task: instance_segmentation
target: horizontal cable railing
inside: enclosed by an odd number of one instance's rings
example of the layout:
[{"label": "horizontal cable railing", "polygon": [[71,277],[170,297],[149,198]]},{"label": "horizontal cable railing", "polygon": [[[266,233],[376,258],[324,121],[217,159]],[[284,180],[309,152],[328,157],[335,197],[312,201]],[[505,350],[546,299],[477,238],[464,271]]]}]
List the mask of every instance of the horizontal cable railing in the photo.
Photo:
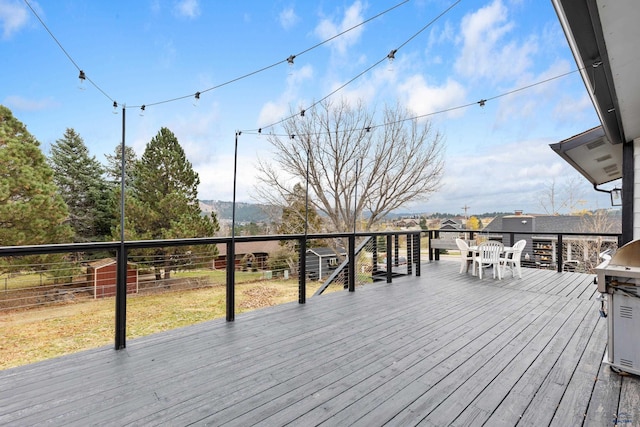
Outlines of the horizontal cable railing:
[{"label": "horizontal cable railing", "polygon": [[527,240],[527,244],[523,253],[523,266],[539,268],[554,269],[559,272],[568,271],[581,271],[593,274],[593,270],[600,262],[599,254],[608,249],[615,250],[622,245],[622,233],[562,232],[506,231],[491,231],[460,229],[428,230],[429,254],[429,260],[439,260],[441,251],[456,250],[455,238],[461,238],[473,243],[488,240],[497,240],[511,247],[519,239]]},{"label": "horizontal cable railing", "polygon": [[[310,234],[304,235],[249,236],[138,241],[0,247],[0,310],[5,313],[43,308],[60,307],[94,301],[91,311],[103,306],[102,301],[115,298],[115,307],[110,320],[101,317],[102,329],[112,327],[115,316],[115,348],[120,349],[126,346],[127,329],[137,336],[162,330],[161,326],[149,326],[149,305],[158,312],[172,312],[182,307],[170,324],[180,326],[189,319],[209,319],[211,313],[200,313],[202,308],[189,305],[188,293],[211,290],[196,297],[211,298],[211,304],[223,299],[225,306],[224,315],[228,321],[234,320],[235,313],[287,301],[306,302],[307,294],[320,288],[335,269],[344,264],[338,279],[327,284],[334,289],[346,289],[352,292],[359,286],[379,280],[390,282],[398,274],[420,274],[420,231]],[[150,304],[141,304],[144,298],[152,300]],[[269,285],[277,280],[282,286]]]}]

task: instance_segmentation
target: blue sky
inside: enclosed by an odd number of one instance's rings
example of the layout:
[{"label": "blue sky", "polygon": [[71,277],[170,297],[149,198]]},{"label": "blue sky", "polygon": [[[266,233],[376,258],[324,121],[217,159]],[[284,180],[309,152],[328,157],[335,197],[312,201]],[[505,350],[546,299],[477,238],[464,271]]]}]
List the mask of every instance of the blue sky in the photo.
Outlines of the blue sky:
[{"label": "blue sky", "polygon": [[[234,131],[255,129],[279,121],[295,110],[321,99],[399,47],[394,63],[384,62],[336,93],[333,99],[361,100],[380,111],[384,104],[402,104],[419,115],[428,115],[433,127],[445,135],[446,149],[444,187],[428,201],[407,206],[404,212],[439,212],[462,213],[462,206],[470,206],[469,212],[508,211],[543,212],[538,198],[553,180],[559,189],[572,179],[582,183],[582,208],[609,208],[609,196],[595,192],[587,182],[550,149],[549,145],[600,124],[574,62],[550,0],[432,0],[352,1],[252,0],[233,2],[194,0],[155,0],[94,2],[70,0],[28,1],[64,49],[64,52],[22,0],[0,0],[0,50],[3,60],[0,99],[41,143],[44,153],[70,127],[80,133],[91,153],[101,161],[121,142],[123,113],[113,114],[112,99],[126,106],[126,142],[141,155],[147,142],[164,126],[174,131],[201,180],[200,199],[232,200]],[[238,201],[257,202],[252,196],[256,161],[272,155],[267,140],[245,132],[238,141]],[[293,67],[284,63],[210,91],[204,91],[284,60],[396,5],[394,9],[344,35],[296,57]],[[77,65],[104,93],[85,81],[86,89],[80,90]],[[485,107],[454,108],[488,98]],[[191,94],[203,92],[197,107]],[[519,90],[549,78],[550,82]],[[144,115],[134,106],[147,105]],[[451,11],[435,19],[453,4]]]}]

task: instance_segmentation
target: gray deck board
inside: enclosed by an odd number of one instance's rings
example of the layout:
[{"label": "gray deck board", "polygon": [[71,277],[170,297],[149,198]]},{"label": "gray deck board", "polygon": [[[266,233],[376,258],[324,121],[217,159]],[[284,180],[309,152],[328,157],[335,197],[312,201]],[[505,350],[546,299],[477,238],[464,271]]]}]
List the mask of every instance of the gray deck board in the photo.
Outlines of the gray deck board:
[{"label": "gray deck board", "polygon": [[291,303],[239,315],[233,323],[217,320],[129,341],[127,350],[118,351],[105,347],[0,372],[0,425],[265,425],[355,425],[508,426],[573,425],[635,425],[640,423],[640,380],[634,376],[620,376],[601,363],[606,345],[606,319],[599,318],[593,275],[524,269],[522,280],[509,274],[501,281],[458,273],[460,264],[443,260],[422,265],[422,277],[395,278],[392,284],[375,284],[357,288],[355,293],[341,292],[309,298],[306,305]]}]

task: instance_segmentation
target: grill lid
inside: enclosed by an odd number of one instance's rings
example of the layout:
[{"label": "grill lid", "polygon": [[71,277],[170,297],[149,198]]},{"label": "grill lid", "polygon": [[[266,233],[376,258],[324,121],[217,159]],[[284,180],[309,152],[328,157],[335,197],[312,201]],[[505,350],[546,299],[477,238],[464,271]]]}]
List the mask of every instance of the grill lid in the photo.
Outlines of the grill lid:
[{"label": "grill lid", "polygon": [[612,257],[608,264],[609,266],[613,266],[636,267],[640,268],[640,238],[629,242],[618,249]]}]

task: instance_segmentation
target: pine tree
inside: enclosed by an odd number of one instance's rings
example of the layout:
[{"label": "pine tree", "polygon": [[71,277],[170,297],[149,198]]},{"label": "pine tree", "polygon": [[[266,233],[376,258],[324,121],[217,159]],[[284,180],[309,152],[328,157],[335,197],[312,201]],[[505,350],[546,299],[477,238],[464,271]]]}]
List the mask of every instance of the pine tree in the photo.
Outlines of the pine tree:
[{"label": "pine tree", "polygon": [[[106,172],[109,178],[115,183],[119,184],[121,180],[122,160],[121,154],[122,150],[121,144],[115,147],[114,154],[107,154],[105,155],[107,162]],[[135,152],[130,146],[125,146],[124,153],[125,151],[125,182],[126,186],[130,185],[133,179],[133,169],[137,160]]]},{"label": "pine tree", "polygon": [[305,232],[305,228],[310,233],[317,233],[321,231],[322,221],[315,208],[308,202],[305,192],[305,188],[299,183],[294,186],[292,193],[287,198],[287,204],[282,211],[282,219],[277,228],[278,234],[300,234]]},{"label": "pine tree", "polygon": [[68,128],[61,139],[57,140],[51,147],[50,163],[54,173],[54,180],[69,209],[69,222],[75,233],[74,241],[79,242],[102,240],[110,234],[111,224],[114,219],[110,213],[109,201],[112,195],[103,176],[104,172],[103,167],[94,156],[90,156],[88,149],[80,135],[72,129]]},{"label": "pine tree", "polygon": [[14,117],[9,109],[0,105],[0,245],[32,245],[70,242],[74,233],[67,223],[68,209],[53,180],[53,171],[49,166],[37,140],[27,131],[26,126]]},{"label": "pine tree", "polygon": [[[127,215],[131,214],[127,221],[127,225],[133,228],[129,234],[139,239],[164,239],[206,237],[213,237],[220,227],[214,214],[211,218],[202,216],[197,197],[197,188],[200,182],[198,174],[194,171],[175,135],[168,129],[163,127],[148,144],[140,160],[135,163],[132,193],[137,202],[125,208]],[[180,257],[192,248],[175,247],[173,248],[162,248],[155,252],[156,256],[160,255],[164,259],[165,279],[171,269],[171,259]],[[213,256],[215,247],[196,249],[200,252],[205,251],[208,255]]]}]

